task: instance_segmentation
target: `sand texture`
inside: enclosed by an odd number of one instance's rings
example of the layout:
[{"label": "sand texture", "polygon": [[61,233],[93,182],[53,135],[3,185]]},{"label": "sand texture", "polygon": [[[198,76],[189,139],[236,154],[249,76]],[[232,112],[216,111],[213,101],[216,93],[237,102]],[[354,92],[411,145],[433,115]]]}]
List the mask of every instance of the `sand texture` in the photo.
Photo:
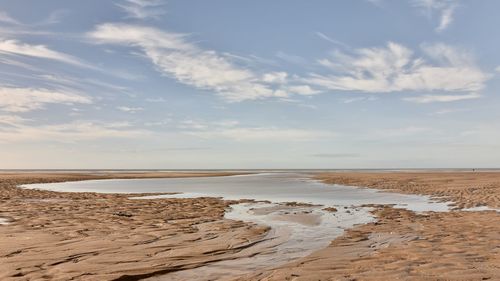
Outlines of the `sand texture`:
[{"label": "sand texture", "polygon": [[[0,280],[137,280],[147,277],[201,266],[217,261],[244,257],[246,252],[255,254],[251,247],[263,240],[268,228],[224,219],[224,211],[233,201],[224,201],[214,198],[135,200],[127,199],[127,195],[84,193],[61,193],[15,188],[21,183],[92,179],[103,175],[77,174],[31,174],[0,175],[0,217],[8,218],[9,224],[0,226]],[[371,206],[379,221],[351,228],[325,248],[290,263],[236,278],[236,280],[477,280],[500,280],[500,213],[493,211],[474,212],[460,211],[421,214],[385,206]],[[471,207],[483,205],[499,207],[499,193],[500,173],[334,173],[320,174],[315,177],[327,182],[377,188],[402,192],[433,195],[457,201],[456,207]],[[174,176],[190,176],[185,174],[178,174]]]},{"label": "sand texture", "polygon": [[3,175],[0,187],[0,216],[12,219],[12,224],[0,226],[0,280],[136,280],[156,274],[171,272],[187,268],[198,267],[210,262],[231,258],[233,254],[258,242],[265,234],[268,228],[235,221],[221,219],[225,210],[231,202],[213,198],[181,199],[131,200],[125,195],[111,195],[88,193],[59,193],[15,188],[15,183],[42,182],[94,178],[88,175],[38,175]]},{"label": "sand texture", "polygon": [[378,172],[374,173],[358,172],[345,173],[324,173],[317,175],[317,179],[327,183],[368,187],[406,193],[430,195],[455,202],[457,208],[467,208],[479,206],[488,206],[492,208],[500,208],[500,172],[390,172],[386,173]]},{"label": "sand texture", "polygon": [[[379,205],[374,211],[379,221],[347,230],[344,235],[334,240],[329,247],[287,265],[243,277],[238,280],[381,280],[500,280],[500,213],[493,211],[474,212],[462,211],[454,211],[446,213],[435,213],[417,214],[413,212]],[[455,208],[465,208],[479,206],[499,207],[500,191],[500,173],[492,172],[473,173],[469,172],[379,172],[375,173],[357,172],[346,173],[337,172],[318,174],[314,177],[327,183],[360,186],[413,194],[423,194],[435,196],[445,200],[455,200]]]},{"label": "sand texture", "polygon": [[500,216],[494,212],[468,212],[434,213],[426,215],[417,215],[409,211],[387,207],[381,207],[374,211],[380,221],[348,230],[343,236],[334,240],[328,248],[316,252],[306,257],[273,270],[256,273],[238,280],[293,280],[297,281],[308,280],[444,280],[500,280]]}]

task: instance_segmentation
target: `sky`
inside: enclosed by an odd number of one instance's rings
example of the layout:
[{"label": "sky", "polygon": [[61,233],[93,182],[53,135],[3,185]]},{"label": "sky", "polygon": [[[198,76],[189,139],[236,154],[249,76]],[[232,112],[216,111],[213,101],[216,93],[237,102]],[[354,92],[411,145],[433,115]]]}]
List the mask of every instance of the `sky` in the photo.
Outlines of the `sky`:
[{"label": "sky", "polygon": [[117,0],[113,1],[21,0],[0,0],[0,169],[228,169],[301,168],[461,168],[500,167],[500,41],[498,34],[500,2],[495,0],[471,1],[445,0],[380,0],[336,1],[261,0],[245,1],[223,0]]}]

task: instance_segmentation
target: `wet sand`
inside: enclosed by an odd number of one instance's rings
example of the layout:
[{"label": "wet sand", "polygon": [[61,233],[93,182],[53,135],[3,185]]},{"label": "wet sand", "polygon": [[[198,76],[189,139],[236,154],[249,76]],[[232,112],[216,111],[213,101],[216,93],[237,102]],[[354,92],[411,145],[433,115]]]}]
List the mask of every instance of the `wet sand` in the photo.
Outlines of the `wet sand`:
[{"label": "wet sand", "polygon": [[[0,175],[0,217],[13,218],[10,224],[0,226],[0,280],[136,280],[162,273],[174,272],[244,255],[248,249],[266,237],[266,227],[223,219],[225,207],[234,202],[211,198],[136,200],[127,199],[127,195],[84,193],[60,193],[15,188],[16,184],[72,180],[95,179],[103,175],[49,174]],[[378,221],[350,229],[324,249],[287,264],[241,277],[236,280],[500,280],[500,214],[493,211],[481,212],[454,211],[447,213],[416,214],[410,211],[382,206],[373,206]],[[498,208],[500,173],[331,173],[316,175],[319,179],[332,183],[356,185],[410,193],[445,196],[458,202],[457,207],[471,207],[485,205]],[[183,173],[174,176],[190,176]]]},{"label": "wet sand", "polygon": [[427,215],[417,215],[410,211],[383,207],[374,211],[380,221],[348,230],[343,236],[334,240],[329,247],[276,269],[256,273],[237,280],[397,280],[500,280],[500,216],[494,212],[468,212],[434,213]]},{"label": "wet sand", "polygon": [[479,206],[488,206],[492,208],[500,208],[500,172],[374,172],[370,173],[364,172],[358,172],[342,173],[322,173],[317,175],[316,178],[326,183],[367,187],[404,193],[430,195],[444,201],[454,201],[457,208],[469,208]]},{"label": "wet sand", "polygon": [[[377,216],[378,221],[347,230],[344,235],[334,240],[329,247],[293,262],[274,269],[259,272],[239,278],[239,280],[385,280],[500,280],[500,213],[493,211],[474,212],[468,211],[454,211],[446,213],[434,213],[416,214],[410,211],[383,206],[377,206],[373,213]],[[456,207],[488,206],[492,208],[498,208],[500,195],[500,173],[488,172],[475,173],[463,172],[443,173],[439,172],[427,173],[355,173],[324,173],[315,176],[326,183],[362,186],[407,193],[431,195],[457,201]]]},{"label": "wet sand", "polygon": [[[180,199],[131,200],[124,195],[85,193],[61,193],[15,188],[17,184],[71,180],[78,180],[96,178],[92,175],[70,174],[10,174],[0,176],[0,217],[12,217],[12,223],[0,226],[0,280],[137,280],[160,273],[164,273],[201,266],[207,263],[232,258],[233,254],[251,246],[262,239],[267,231],[265,227],[223,219],[225,209],[234,202],[212,198]],[[193,175],[187,174],[164,174],[156,176],[175,177]],[[106,175],[106,177],[121,177],[123,175]],[[206,176],[206,174],[197,174],[193,176]]]}]

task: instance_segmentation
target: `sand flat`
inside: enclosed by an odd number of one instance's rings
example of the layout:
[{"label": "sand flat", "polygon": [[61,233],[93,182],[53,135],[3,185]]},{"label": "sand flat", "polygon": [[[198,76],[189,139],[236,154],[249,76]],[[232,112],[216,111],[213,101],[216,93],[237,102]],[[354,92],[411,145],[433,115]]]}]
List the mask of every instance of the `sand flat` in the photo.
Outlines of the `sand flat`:
[{"label": "sand flat", "polygon": [[[5,280],[137,280],[151,276],[193,268],[245,256],[246,250],[266,236],[267,228],[258,225],[223,219],[224,211],[233,201],[224,201],[213,198],[131,200],[126,195],[110,194],[54,192],[16,188],[17,184],[71,180],[100,179],[103,175],[51,173],[47,174],[12,174],[0,176],[0,214],[12,218],[12,223],[0,226],[0,279]],[[372,206],[379,221],[351,228],[326,248],[284,265],[234,278],[241,280],[500,280],[500,214],[494,211],[459,211],[419,214],[410,211],[383,206]],[[408,193],[425,194],[456,199],[457,207],[497,206],[499,173],[337,173],[316,175],[326,182],[371,187]]]},{"label": "sand flat", "polygon": [[468,208],[480,206],[488,206],[492,208],[500,208],[500,172],[370,172],[341,172],[337,173],[321,173],[316,176],[317,179],[327,183],[336,184],[360,186],[412,194],[434,195],[437,199],[453,201],[457,208]]},{"label": "sand flat", "polygon": [[[410,211],[383,206],[378,206],[374,212],[379,221],[350,229],[342,236],[334,240],[329,247],[276,269],[263,271],[242,277],[237,280],[372,280],[376,281],[395,280],[500,280],[500,214],[495,211],[468,211],[434,212],[419,214]],[[496,172],[388,172],[381,173],[353,172],[349,173],[335,172],[316,175],[317,179],[333,184],[355,185],[407,193],[432,195],[444,200],[455,200],[457,208],[480,206],[498,207],[500,195],[500,173]]]},{"label": "sand flat", "polygon": [[[0,226],[0,280],[38,280],[42,279],[59,280],[128,280],[137,280],[151,275],[195,267],[217,260],[231,258],[234,253],[242,250],[263,238],[267,231],[265,227],[229,220],[223,220],[224,211],[232,202],[212,198],[182,199],[131,200],[124,195],[85,193],[65,193],[20,189],[15,186],[22,183],[88,179],[94,177],[90,175],[43,174],[18,175],[2,175],[0,190],[0,213],[13,218],[12,224]],[[207,176],[199,174],[195,176]]]}]

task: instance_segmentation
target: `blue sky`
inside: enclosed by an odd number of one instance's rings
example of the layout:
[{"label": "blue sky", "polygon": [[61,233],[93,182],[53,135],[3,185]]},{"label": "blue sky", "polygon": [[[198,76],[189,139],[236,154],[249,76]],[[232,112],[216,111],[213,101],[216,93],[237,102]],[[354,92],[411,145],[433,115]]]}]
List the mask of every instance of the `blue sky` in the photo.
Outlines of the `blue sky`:
[{"label": "blue sky", "polygon": [[373,168],[498,167],[500,156],[500,99],[497,93],[500,88],[500,40],[495,32],[500,23],[496,13],[500,8],[499,1],[418,0],[300,1],[163,0],[81,1],[0,1],[0,168]]}]

